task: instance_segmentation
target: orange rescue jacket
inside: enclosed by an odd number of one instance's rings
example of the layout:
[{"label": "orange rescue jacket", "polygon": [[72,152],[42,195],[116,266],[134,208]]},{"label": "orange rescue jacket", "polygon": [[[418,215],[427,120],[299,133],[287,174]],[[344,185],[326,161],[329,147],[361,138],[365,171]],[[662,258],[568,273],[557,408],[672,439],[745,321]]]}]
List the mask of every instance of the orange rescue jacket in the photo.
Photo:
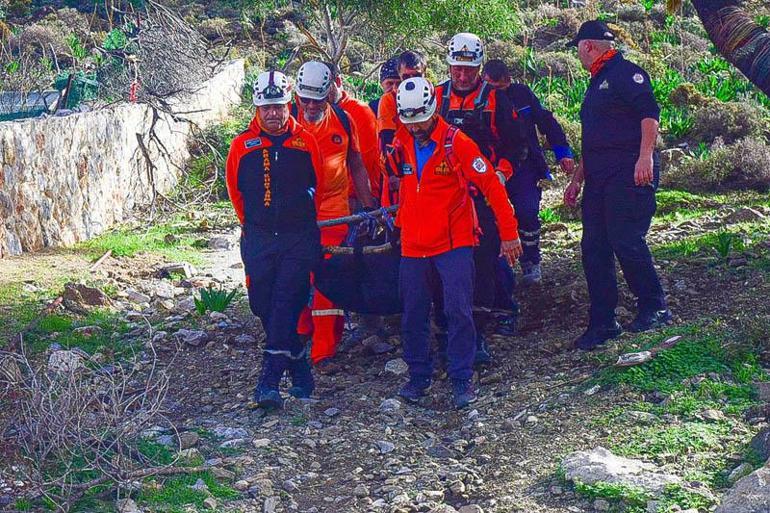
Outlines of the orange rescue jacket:
[{"label": "orange rescue jacket", "polygon": [[[413,136],[402,126],[396,133],[393,144],[395,157],[399,164],[401,177],[399,194],[400,206],[396,221],[401,230],[402,255],[408,257],[429,257],[461,247],[477,245],[477,224],[473,202],[468,189],[468,181],[480,188],[495,214],[500,235],[502,240],[514,240],[518,238],[517,221],[505,189],[492,166],[472,140],[459,130],[454,130],[447,135],[451,125],[439,117],[431,138],[436,144],[436,149],[423,168],[420,181],[417,176],[417,162]],[[447,146],[451,146],[451,159],[447,159]]]}]

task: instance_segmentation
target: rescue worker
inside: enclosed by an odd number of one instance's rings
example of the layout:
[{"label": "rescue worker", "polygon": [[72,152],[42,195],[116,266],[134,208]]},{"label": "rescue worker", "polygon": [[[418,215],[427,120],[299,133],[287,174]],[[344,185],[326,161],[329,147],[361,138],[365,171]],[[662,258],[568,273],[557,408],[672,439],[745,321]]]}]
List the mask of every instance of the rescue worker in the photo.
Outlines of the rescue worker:
[{"label": "rescue worker", "polygon": [[433,272],[439,276],[442,284],[444,309],[448,322],[448,375],[452,382],[453,403],[458,409],[466,406],[477,398],[471,378],[476,345],[472,311],[474,280],[473,246],[477,243],[474,205],[469,195],[468,182],[474,183],[488,198],[502,236],[501,253],[512,265],[522,252],[518,237],[516,218],[498,174],[478,146],[466,134],[451,126],[438,115],[436,91],[427,79],[420,77],[408,79],[400,84],[397,94],[398,113],[403,126],[397,131],[387,157],[389,167],[400,175],[400,208],[395,222],[401,229],[402,259],[400,269],[399,284],[404,310],[402,317],[402,338],[405,360],[409,367],[410,379],[399,392],[400,396],[410,401],[416,401],[426,394],[432,379],[432,358],[429,340],[429,317],[434,288],[430,283]]},{"label": "rescue worker", "polygon": [[[397,110],[396,101],[397,87],[388,92],[384,93],[380,100],[377,117],[377,131],[380,150],[384,156],[389,145],[391,144],[396,131],[400,127],[400,122]],[[411,78],[424,76],[427,69],[427,61],[424,55],[418,51],[408,50],[401,53],[398,58],[397,68],[399,77],[401,81]]]},{"label": "rescue worker", "polygon": [[[326,64],[331,73],[332,81],[330,93],[330,102],[339,107],[348,115],[352,123],[352,128],[358,142],[359,148],[369,179],[371,192],[375,197],[379,197],[382,177],[382,164],[377,141],[376,124],[376,117],[367,104],[358,100],[343,89],[342,78],[336,65],[328,62]],[[354,210],[358,210],[364,205],[355,197],[355,190],[351,189],[351,198],[354,202]]]},{"label": "rescue worker", "polygon": [[[401,81],[398,72],[398,57],[393,57],[384,62],[380,68],[379,77],[379,81],[384,95],[385,95],[396,89]],[[378,110],[381,97],[380,97],[368,103],[376,118]]]},{"label": "rescue worker", "polygon": [[576,47],[582,66],[591,73],[591,78],[580,112],[582,127],[582,160],[564,194],[564,203],[575,207],[583,180],[586,184],[582,201],[582,260],[591,303],[588,328],[575,342],[575,348],[589,350],[619,335],[622,329],[614,317],[618,299],[615,263],[617,258],[630,289],[638,299],[638,314],[626,329],[635,333],[666,325],[672,319],[645,238],[656,208],[655,194],[659,178],[659,156],[655,150],[658,133],[659,106],[656,102],[648,74],[637,65],[626,60],[614,47],[615,36],[604,22],[596,20],[583,23],[577,35],[568,45]]},{"label": "rescue worker", "polygon": [[502,60],[490,60],[484,66],[483,76],[485,81],[508,96],[526,133],[529,145],[528,157],[517,169],[513,176],[505,185],[514,206],[519,224],[519,232],[524,251],[519,263],[522,269],[521,284],[525,286],[540,283],[542,279],[540,247],[540,224],[539,212],[542,192],[537,182],[542,179],[553,179],[547,164],[539,138],[539,133],[544,135],[557,161],[564,172],[571,175],[575,165],[572,152],[563,129],[550,111],[544,108],[531,89],[524,83],[512,83],[510,72]]},{"label": "rescue worker", "polygon": [[[528,145],[525,135],[508,98],[483,81],[480,74],[484,53],[482,41],[475,34],[459,33],[450,40],[446,59],[449,66],[450,79],[436,88],[438,111],[447,122],[458,127],[474,141],[499,173],[504,184],[513,174],[513,167],[525,159]],[[498,306],[509,312],[505,321],[507,333],[515,331],[518,306],[513,298],[513,283],[498,283],[498,259],[500,240],[493,213],[485,197],[476,189],[472,193],[482,235],[479,243],[474,252],[476,275],[476,287],[474,297],[474,317],[477,333],[478,348],[476,362],[480,364],[490,363],[492,357],[484,333],[491,318],[491,309]],[[502,295],[506,298],[506,305],[496,305],[497,285],[506,286]]]},{"label": "rescue worker", "polygon": [[303,345],[296,332],[296,326],[310,290],[310,273],[320,258],[320,235],[316,223],[317,191],[322,193],[321,155],[315,138],[290,116],[291,87],[286,77],[278,71],[260,73],[255,83],[253,97],[256,113],[248,128],[232,141],[226,164],[226,183],[229,195],[241,225],[241,255],[244,263],[249,304],[253,313],[261,319],[266,335],[261,377],[255,391],[255,401],[264,408],[278,408],[282,406],[279,384],[285,371],[289,371],[292,381],[291,395],[308,398],[314,389],[314,382]]},{"label": "rescue worker", "polygon": [[[368,176],[361,157],[357,139],[348,115],[340,107],[330,104],[329,97],[333,80],[330,69],[323,62],[309,61],[300,66],[296,82],[297,120],[317,141],[322,158],[320,173],[323,177],[324,189],[319,195],[317,219],[321,221],[350,215],[348,196],[352,183],[358,197],[366,207],[373,208],[375,203],[370,190]],[[311,361],[322,372],[332,373],[338,368],[331,360],[341,339],[344,326],[344,313],[319,291],[314,290],[311,308],[305,308],[298,324],[298,332],[305,337],[312,336]],[[348,231],[347,225],[321,228],[321,244],[325,246],[339,245],[344,241]]]}]

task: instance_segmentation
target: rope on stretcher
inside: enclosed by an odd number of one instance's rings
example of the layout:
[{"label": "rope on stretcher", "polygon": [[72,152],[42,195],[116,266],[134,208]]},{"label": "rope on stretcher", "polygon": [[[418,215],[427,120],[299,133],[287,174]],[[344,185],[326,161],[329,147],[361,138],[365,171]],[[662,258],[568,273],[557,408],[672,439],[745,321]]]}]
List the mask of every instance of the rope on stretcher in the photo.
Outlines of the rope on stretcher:
[{"label": "rope on stretcher", "polygon": [[[393,230],[394,224],[391,214],[398,210],[398,205],[393,205],[389,207],[385,207],[367,212],[362,212],[339,218],[322,221],[317,222],[319,228],[349,224],[359,224],[365,222],[369,223],[376,222],[380,218],[389,229]],[[389,242],[376,246],[367,246],[358,249],[353,247],[339,246],[324,246],[323,252],[333,255],[352,255],[359,252],[365,255],[374,254],[386,253],[392,250],[399,242]]]}]

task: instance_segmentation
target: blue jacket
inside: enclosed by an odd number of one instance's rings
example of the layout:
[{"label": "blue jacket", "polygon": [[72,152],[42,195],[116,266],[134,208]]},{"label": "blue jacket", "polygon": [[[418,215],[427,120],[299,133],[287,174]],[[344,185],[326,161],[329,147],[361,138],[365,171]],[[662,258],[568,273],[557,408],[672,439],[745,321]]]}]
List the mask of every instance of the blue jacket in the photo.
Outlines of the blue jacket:
[{"label": "blue jacket", "polygon": [[527,169],[533,170],[541,176],[550,178],[550,174],[540,142],[538,135],[538,131],[545,136],[557,160],[567,157],[572,159],[573,155],[565,134],[558,122],[550,111],[543,107],[533,91],[526,84],[513,84],[504,90],[517,112],[519,122],[523,123],[523,127],[529,142],[529,152],[528,157],[523,166]]},{"label": "blue jacket", "polygon": [[590,82],[580,112],[582,127],[582,150],[585,175],[587,180],[610,177],[619,172],[632,175],[639,153],[641,141],[641,121],[646,118],[659,119],[660,109],[656,101],[648,74],[637,65],[627,60],[619,53],[607,61]]}]

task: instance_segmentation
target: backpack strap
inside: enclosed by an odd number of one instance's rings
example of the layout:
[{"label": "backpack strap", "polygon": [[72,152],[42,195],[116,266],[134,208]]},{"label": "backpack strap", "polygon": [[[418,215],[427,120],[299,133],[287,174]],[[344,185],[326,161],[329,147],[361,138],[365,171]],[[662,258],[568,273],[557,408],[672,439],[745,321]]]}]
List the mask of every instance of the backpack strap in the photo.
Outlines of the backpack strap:
[{"label": "backpack strap", "polygon": [[474,102],[474,110],[483,111],[487,106],[492,89],[486,81],[483,81],[481,87],[480,91],[476,98]]},{"label": "backpack strap", "polygon": [[296,119],[298,118],[299,112],[297,103],[295,101],[290,104],[290,115]]},{"label": "backpack strap", "polygon": [[333,110],[336,114],[342,125],[349,139],[352,139],[352,133],[351,122],[349,116],[342,108],[335,104],[330,104]]},{"label": "backpack strap", "polygon": [[450,125],[446,133],[444,141],[444,145],[445,157],[447,163],[452,170],[456,170],[459,166],[459,162],[454,152],[453,146],[454,142],[454,138],[456,134],[459,130],[459,128],[453,125]]},{"label": "backpack strap", "polygon": [[451,80],[447,80],[439,86],[442,87],[442,101],[440,111],[439,113],[442,118],[446,119],[449,109],[450,100],[451,92]]}]

